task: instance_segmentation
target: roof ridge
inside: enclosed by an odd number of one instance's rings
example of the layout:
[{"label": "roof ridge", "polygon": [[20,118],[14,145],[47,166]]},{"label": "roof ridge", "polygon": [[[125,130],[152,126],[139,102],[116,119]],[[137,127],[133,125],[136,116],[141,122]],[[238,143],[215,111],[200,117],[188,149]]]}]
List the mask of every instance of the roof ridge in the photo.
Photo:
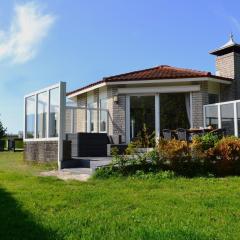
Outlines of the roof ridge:
[{"label": "roof ridge", "polygon": [[204,74],[208,76],[211,75],[211,72],[207,71],[202,71],[188,68],[184,68],[176,67],[168,65],[157,65],[159,66],[144,69],[140,70],[131,71],[126,73],[121,74],[113,75],[106,77],[103,78],[103,80],[111,80],[109,79],[120,77],[120,76],[123,77],[129,74],[133,74],[141,72],[155,70],[153,69],[166,68],[173,69],[181,72],[188,71],[192,71],[192,72]]},{"label": "roof ridge", "polygon": [[190,71],[198,73],[203,73],[209,75],[207,74],[211,74],[211,72],[207,71],[193,69],[191,68],[186,68],[174,67],[168,66],[171,68],[173,68],[179,71]]},{"label": "roof ridge", "polygon": [[107,77],[103,77],[103,80],[105,80],[121,76],[125,76],[129,74],[140,73],[138,72],[148,71],[159,68],[159,66],[155,66],[157,67],[153,67],[145,69],[132,71],[125,73],[121,74],[113,75]]}]

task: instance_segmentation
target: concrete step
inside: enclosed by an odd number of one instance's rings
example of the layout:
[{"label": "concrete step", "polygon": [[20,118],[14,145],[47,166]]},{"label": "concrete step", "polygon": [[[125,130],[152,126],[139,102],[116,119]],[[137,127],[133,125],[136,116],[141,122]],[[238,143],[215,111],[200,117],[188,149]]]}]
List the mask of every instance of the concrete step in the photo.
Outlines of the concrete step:
[{"label": "concrete step", "polygon": [[64,169],[60,170],[64,173],[73,174],[75,175],[76,174],[85,174],[92,175],[93,171],[91,168],[66,168],[68,169]]},{"label": "concrete step", "polygon": [[63,169],[74,168],[86,168],[95,170],[95,169],[99,167],[108,165],[111,163],[112,159],[111,157],[75,157],[70,160],[67,160],[62,163],[62,165]]}]

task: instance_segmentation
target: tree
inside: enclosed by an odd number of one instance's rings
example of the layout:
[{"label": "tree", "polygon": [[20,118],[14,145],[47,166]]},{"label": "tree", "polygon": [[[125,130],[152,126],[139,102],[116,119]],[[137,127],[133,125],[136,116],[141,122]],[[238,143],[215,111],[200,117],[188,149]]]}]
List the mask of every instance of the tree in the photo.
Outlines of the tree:
[{"label": "tree", "polygon": [[6,136],[6,133],[7,129],[3,127],[3,125],[1,121],[0,122],[0,139]]}]

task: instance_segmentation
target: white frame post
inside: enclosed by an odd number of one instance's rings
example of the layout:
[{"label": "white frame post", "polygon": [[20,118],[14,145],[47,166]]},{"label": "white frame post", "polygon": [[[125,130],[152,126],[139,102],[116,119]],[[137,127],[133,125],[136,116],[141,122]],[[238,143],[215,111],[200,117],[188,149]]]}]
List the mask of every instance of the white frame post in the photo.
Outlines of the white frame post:
[{"label": "white frame post", "polygon": [[71,112],[71,131],[72,135],[74,132],[74,124],[75,120],[74,122],[75,113],[74,115],[74,110],[72,107]]},{"label": "white frame post", "polygon": [[47,138],[51,137],[50,136],[50,100],[51,102],[50,95],[50,90],[48,90],[47,93],[48,93],[48,97],[47,110],[47,125],[46,123],[47,127]]},{"label": "white frame post", "polygon": [[160,136],[160,96],[158,92],[156,95],[155,93],[155,131],[156,143],[159,140]]},{"label": "white frame post", "polygon": [[66,113],[66,83],[64,82],[60,82],[59,91],[59,122],[58,130],[59,128],[58,145],[58,169],[60,170],[62,169],[63,153],[63,142],[66,138],[65,137],[65,121]]},{"label": "white frame post", "polygon": [[130,96],[128,95],[126,95],[126,124],[125,122],[126,128],[126,143],[130,143]]},{"label": "white frame post", "polygon": [[193,128],[193,105],[192,96],[192,92],[189,93],[190,105],[190,128]]},{"label": "white frame post", "polygon": [[220,129],[222,127],[221,120],[221,106],[218,102],[217,106],[218,110],[218,128]]},{"label": "white frame post", "polygon": [[234,134],[237,138],[238,136],[238,126],[237,111],[237,103],[235,102],[233,103],[234,111]]},{"label": "white frame post", "polygon": [[36,94],[35,97],[35,119],[34,134],[34,139],[37,139],[38,125],[38,94]]}]

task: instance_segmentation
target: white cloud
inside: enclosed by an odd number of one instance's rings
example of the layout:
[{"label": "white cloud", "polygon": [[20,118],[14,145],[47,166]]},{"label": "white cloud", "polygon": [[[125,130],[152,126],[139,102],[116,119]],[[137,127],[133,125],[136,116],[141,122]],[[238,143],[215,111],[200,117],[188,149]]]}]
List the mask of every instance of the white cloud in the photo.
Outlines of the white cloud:
[{"label": "white cloud", "polygon": [[48,14],[44,14],[41,10],[40,6],[36,2],[31,2],[20,5],[16,5],[14,15],[8,31],[4,31],[0,29],[0,60],[9,60],[15,63],[24,63],[31,59],[35,57],[39,47],[39,45],[42,41],[47,35],[50,29],[55,21],[55,16]]}]

